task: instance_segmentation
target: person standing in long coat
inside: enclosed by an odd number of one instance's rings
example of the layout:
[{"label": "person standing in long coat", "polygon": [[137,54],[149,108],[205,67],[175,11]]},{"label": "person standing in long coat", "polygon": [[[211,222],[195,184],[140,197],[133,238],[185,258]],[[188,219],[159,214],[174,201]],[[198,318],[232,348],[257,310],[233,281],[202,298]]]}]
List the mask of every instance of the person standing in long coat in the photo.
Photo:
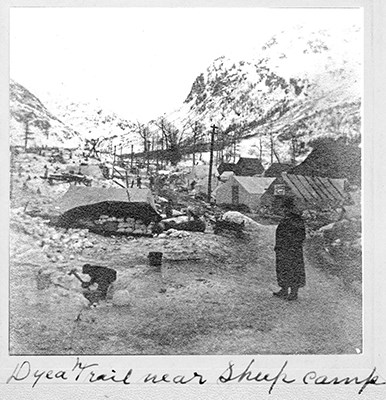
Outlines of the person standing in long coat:
[{"label": "person standing in long coat", "polygon": [[303,242],[305,238],[305,226],[301,216],[297,213],[294,205],[293,198],[288,197],[284,201],[284,217],[279,224],[276,230],[275,253],[276,251],[276,272],[278,285],[281,287],[281,291],[273,293],[275,296],[290,300],[296,300],[298,296],[298,289],[305,286],[305,270],[303,254]]}]

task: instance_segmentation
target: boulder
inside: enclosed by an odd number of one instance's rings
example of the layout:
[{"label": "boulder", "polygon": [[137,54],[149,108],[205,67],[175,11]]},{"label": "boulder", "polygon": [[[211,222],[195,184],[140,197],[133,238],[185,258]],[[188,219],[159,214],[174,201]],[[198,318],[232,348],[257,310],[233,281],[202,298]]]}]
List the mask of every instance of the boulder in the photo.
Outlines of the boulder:
[{"label": "boulder", "polygon": [[131,296],[128,290],[116,290],[113,294],[112,303],[116,306],[126,306],[130,305],[132,301]]},{"label": "boulder", "polygon": [[237,211],[229,211],[225,213],[224,214],[222,218],[223,219],[227,221],[232,222],[239,224],[240,224],[244,223],[245,229],[248,230],[252,230],[261,229],[262,227],[263,226],[252,219]]}]

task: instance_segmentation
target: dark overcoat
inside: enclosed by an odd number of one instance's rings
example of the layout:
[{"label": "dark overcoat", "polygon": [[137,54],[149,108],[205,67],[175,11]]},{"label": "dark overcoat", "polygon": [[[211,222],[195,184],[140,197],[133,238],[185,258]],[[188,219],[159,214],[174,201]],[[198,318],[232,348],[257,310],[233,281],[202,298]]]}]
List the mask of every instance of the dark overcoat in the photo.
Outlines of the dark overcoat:
[{"label": "dark overcoat", "polygon": [[305,271],[303,253],[303,242],[305,238],[305,225],[300,215],[294,213],[290,213],[285,216],[279,224],[276,230],[275,253],[276,251],[276,272],[278,285],[282,287],[301,287],[305,286]]}]

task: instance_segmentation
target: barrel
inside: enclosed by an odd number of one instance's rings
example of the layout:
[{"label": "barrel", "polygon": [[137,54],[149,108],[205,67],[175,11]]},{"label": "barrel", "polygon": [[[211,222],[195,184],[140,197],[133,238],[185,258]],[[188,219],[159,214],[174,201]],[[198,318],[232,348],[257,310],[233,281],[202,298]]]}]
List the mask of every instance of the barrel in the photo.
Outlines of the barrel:
[{"label": "barrel", "polygon": [[162,259],[163,253],[161,252],[149,252],[148,257],[150,267],[151,266],[157,267],[161,267],[162,263]]}]

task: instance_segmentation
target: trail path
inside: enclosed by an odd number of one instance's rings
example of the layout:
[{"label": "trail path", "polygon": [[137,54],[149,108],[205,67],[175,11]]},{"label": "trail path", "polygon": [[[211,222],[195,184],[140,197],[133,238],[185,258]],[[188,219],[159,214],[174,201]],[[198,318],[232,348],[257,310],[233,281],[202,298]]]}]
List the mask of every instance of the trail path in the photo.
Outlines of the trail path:
[{"label": "trail path", "polygon": [[[129,306],[119,307],[108,305],[81,310],[68,299],[61,302],[50,302],[48,293],[30,293],[28,265],[17,265],[17,274],[11,275],[11,287],[15,294],[11,303],[11,319],[15,328],[11,335],[13,352],[25,354],[283,354],[341,354],[356,353],[361,347],[361,297],[346,290],[338,279],[327,275],[306,262],[307,285],[299,293],[299,299],[291,303],[272,296],[272,291],[277,290],[273,247],[275,226],[262,226],[251,237],[249,241],[233,238],[226,241],[230,255],[222,259],[210,258],[205,261],[165,262],[161,274],[143,264],[127,263],[127,256],[136,252],[135,243],[127,243],[118,249],[111,247],[106,250],[103,265],[115,267],[121,280],[127,280],[132,299]],[[33,295],[40,299],[38,303],[28,304],[27,300]],[[214,241],[219,239],[208,233],[208,238]],[[90,250],[90,259],[97,256]]]}]

